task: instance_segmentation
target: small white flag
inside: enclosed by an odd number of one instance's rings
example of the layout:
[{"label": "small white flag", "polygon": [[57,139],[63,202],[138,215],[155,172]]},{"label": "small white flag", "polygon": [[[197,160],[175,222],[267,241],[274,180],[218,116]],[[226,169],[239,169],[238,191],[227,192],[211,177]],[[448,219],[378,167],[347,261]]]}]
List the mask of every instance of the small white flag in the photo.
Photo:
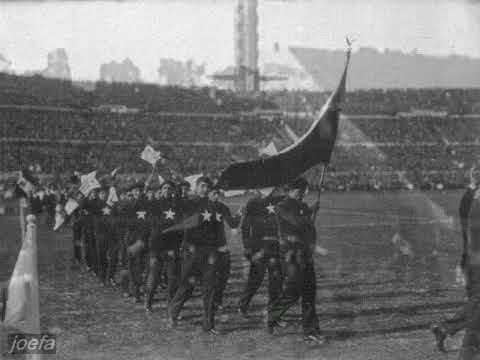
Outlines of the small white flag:
[{"label": "small white flag", "polygon": [[272,142],[270,142],[266,147],[260,150],[260,155],[272,156],[277,154],[278,152],[278,151],[274,143]]},{"label": "small white flag", "polygon": [[35,196],[39,198],[42,202],[45,196],[45,192],[44,191],[40,191],[36,193]]},{"label": "small white flag", "polygon": [[197,179],[204,175],[201,173],[199,174],[192,175],[185,177],[185,181],[186,181],[191,184],[191,189],[193,189],[195,188]]},{"label": "small white flag", "polygon": [[19,172],[19,177],[17,183],[20,188],[24,191],[27,196],[30,196],[32,193],[34,189],[34,186],[31,181],[30,181],[24,176],[22,171]]},{"label": "small white flag", "polygon": [[107,205],[112,206],[117,202],[119,201],[116,191],[115,187],[111,186],[109,190],[109,194],[107,200]]},{"label": "small white flag", "polygon": [[72,214],[75,209],[79,207],[79,205],[77,201],[71,198],[69,198],[66,203],[64,209],[65,207],[65,211],[68,215]]},{"label": "small white flag", "polygon": [[153,166],[157,163],[156,162],[162,158],[161,153],[162,152],[156,151],[149,145],[147,145],[141,154],[141,159],[145,160]]},{"label": "small white flag", "polygon": [[55,223],[52,231],[56,231],[64,224],[66,219],[66,215],[71,215],[75,209],[79,207],[79,205],[77,201],[71,198],[69,198],[63,208],[61,205],[57,205],[55,209]]},{"label": "small white flag", "polygon": [[159,184],[161,185],[162,184],[166,181],[165,180],[161,175],[158,175]]},{"label": "small white flag", "polygon": [[64,209],[59,205],[57,205],[55,211],[55,224],[53,230],[53,231],[57,231],[63,224],[65,221]]},{"label": "small white flag", "polygon": [[79,190],[84,196],[87,196],[93,189],[100,188],[101,186],[95,176],[96,176],[96,171],[95,171],[85,175],[81,176],[81,184]]},{"label": "small white flag", "polygon": [[80,177],[81,183],[83,183],[89,181],[91,179],[96,177],[97,170],[96,172],[96,170],[92,172],[85,175],[81,175]]}]

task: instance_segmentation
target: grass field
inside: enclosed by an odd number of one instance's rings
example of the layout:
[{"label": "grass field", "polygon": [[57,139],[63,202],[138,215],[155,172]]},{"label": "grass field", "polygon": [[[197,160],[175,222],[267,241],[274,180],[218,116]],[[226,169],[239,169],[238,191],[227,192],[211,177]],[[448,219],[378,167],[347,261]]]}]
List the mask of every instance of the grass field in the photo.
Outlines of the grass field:
[{"label": "grass field", "polygon": [[[299,322],[299,308],[294,306],[285,319],[291,324],[274,336],[266,334],[263,319],[267,293],[263,287],[253,301],[249,320],[236,315],[235,306],[246,279],[247,265],[241,254],[240,237],[232,233],[229,240],[232,249],[233,273],[226,291],[226,309],[217,315],[217,327],[223,334],[214,338],[201,332],[201,300],[197,295],[187,303],[178,327],[174,329],[167,328],[164,290],[159,289],[153,313],[147,316],[140,305],[122,297],[119,289],[102,287],[94,277],[70,268],[71,248],[70,232],[53,233],[40,223],[38,231],[41,327],[58,335],[58,359],[65,359],[295,359],[456,359],[461,335],[447,343],[452,351],[445,355],[436,350],[429,327],[432,322],[453,314],[463,302],[463,289],[455,284],[455,267],[460,255],[461,239],[456,215],[461,192],[429,193],[406,192],[384,193],[328,193],[323,196],[317,226],[319,239],[329,251],[328,256],[316,258],[318,286],[317,306],[321,328],[332,340],[325,346],[313,346],[303,342]],[[7,217],[0,218],[0,280],[7,280],[12,270],[19,247],[19,230],[18,219]],[[409,262],[396,260],[391,238],[397,230],[409,241],[415,257]],[[244,199],[231,200],[232,209],[242,203]]]}]

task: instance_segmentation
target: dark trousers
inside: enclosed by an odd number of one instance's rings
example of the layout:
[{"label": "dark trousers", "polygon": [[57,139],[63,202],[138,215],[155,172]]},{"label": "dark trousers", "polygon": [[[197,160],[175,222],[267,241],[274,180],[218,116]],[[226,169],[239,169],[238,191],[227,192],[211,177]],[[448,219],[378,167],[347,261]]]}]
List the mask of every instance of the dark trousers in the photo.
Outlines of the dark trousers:
[{"label": "dark trousers", "polygon": [[126,247],[127,265],[129,277],[129,294],[134,297],[138,299],[140,296],[140,288],[143,283],[143,275],[145,270],[146,264],[146,257],[148,253],[146,247],[144,239],[137,238],[136,232],[133,230],[127,234],[128,244],[131,244]]},{"label": "dark trousers", "polygon": [[118,260],[117,264],[121,267],[125,269],[127,266],[127,254],[126,250],[128,245],[128,238],[130,233],[128,228],[126,224],[125,225],[126,220],[121,218],[115,225],[115,235],[118,240]]},{"label": "dark trousers", "polygon": [[468,297],[467,302],[463,308],[464,318],[466,319],[464,325],[465,329],[466,329],[459,358],[461,360],[467,360],[480,359],[480,265],[475,265],[467,264],[465,270],[467,298]]},{"label": "dark trousers", "polygon": [[466,319],[465,327],[466,329],[460,353],[459,360],[467,360],[480,359],[480,294],[474,296],[470,296],[468,301],[464,308],[464,314]]},{"label": "dark trousers", "polygon": [[73,222],[72,226],[73,244],[73,258],[79,263],[83,262],[82,261],[82,227],[80,221],[79,222],[78,220]]},{"label": "dark trousers", "polygon": [[[445,320],[440,324],[441,326],[449,336],[453,336],[460,331],[466,328],[468,324],[469,320],[469,313],[471,313],[472,303],[468,300],[457,313],[451,318]],[[466,286],[467,298],[475,297],[475,289],[471,287],[468,274],[469,272],[467,267],[465,270],[466,274],[465,278],[467,282]]]},{"label": "dark trousers", "polygon": [[84,246],[83,246],[85,253],[84,258],[85,256],[85,264],[92,270],[96,272],[98,268],[97,265],[97,252],[95,235],[93,225],[88,223],[83,226],[83,240]]},{"label": "dark trousers", "polygon": [[319,328],[315,305],[316,293],[316,279],[312,255],[301,245],[293,244],[295,245],[287,245],[285,250],[282,253],[282,260],[284,261],[285,277],[285,284],[281,296],[268,307],[268,321],[272,323],[280,320],[282,315],[301,298],[302,324],[305,335],[317,333]]},{"label": "dark trousers", "polygon": [[253,254],[250,259],[250,266],[248,278],[246,286],[242,294],[239,302],[239,306],[242,311],[246,312],[251,300],[260,287],[267,271],[268,271],[268,288],[269,304],[273,302],[281,294],[283,280],[278,241],[269,241],[264,245],[262,249]]},{"label": "dark trousers", "polygon": [[107,231],[103,230],[104,231],[97,231],[95,236],[96,240],[96,247],[97,255],[96,253],[97,261],[97,269],[96,273],[101,281],[106,283],[108,279],[107,280],[108,262],[108,245],[111,241],[111,233]]},{"label": "dark trousers", "polygon": [[179,250],[164,250],[158,253],[150,253],[148,275],[146,282],[146,296],[145,303],[147,307],[150,307],[163,270],[166,270],[167,280],[167,300],[169,304],[174,296],[178,288],[180,272],[180,267]]},{"label": "dark trousers", "polygon": [[107,250],[107,266],[106,279],[107,281],[114,280],[115,275],[117,270],[117,266],[119,261],[120,245],[121,245],[117,238],[113,234]]},{"label": "dark trousers", "polygon": [[203,328],[207,331],[214,328],[214,315],[215,309],[214,302],[214,298],[216,283],[216,269],[218,258],[218,254],[217,249],[213,247],[195,246],[188,245],[183,251],[181,270],[181,279],[178,289],[169,305],[169,315],[172,320],[177,319],[184,304],[192,295],[196,281],[201,278],[202,284],[202,288],[203,308],[204,312],[203,319]]},{"label": "dark trousers", "polygon": [[230,276],[231,270],[231,259],[230,252],[219,252],[218,256],[217,271],[217,281],[215,293],[214,298],[214,304],[217,306],[222,305],[223,301],[223,296]]}]

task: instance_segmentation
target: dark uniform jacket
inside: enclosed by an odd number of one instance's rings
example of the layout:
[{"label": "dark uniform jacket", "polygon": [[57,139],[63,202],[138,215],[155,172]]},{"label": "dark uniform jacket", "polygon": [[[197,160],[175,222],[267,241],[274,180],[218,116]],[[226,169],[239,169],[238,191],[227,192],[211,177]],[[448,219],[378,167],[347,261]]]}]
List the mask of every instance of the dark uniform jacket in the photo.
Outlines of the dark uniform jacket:
[{"label": "dark uniform jacket", "polygon": [[94,213],[94,217],[95,229],[96,233],[107,236],[111,236],[114,230],[116,210],[115,207],[109,206],[106,201],[98,199],[93,204],[94,208],[95,206]]},{"label": "dark uniform jacket", "polygon": [[277,214],[281,233],[283,240],[300,243],[307,247],[311,247],[315,244],[316,238],[316,234],[314,224],[312,220],[312,211],[307,204],[301,201],[290,198],[286,198],[277,204]]},{"label": "dark uniform jacket", "polygon": [[163,234],[162,231],[177,223],[182,217],[182,210],[179,201],[175,198],[163,198],[165,199],[155,200],[151,203],[150,209],[152,222],[152,231],[150,239],[150,245],[153,252],[158,252],[166,250],[177,250],[180,246],[181,241],[183,237],[183,232],[174,231]]},{"label": "dark uniform jacket", "polygon": [[215,211],[215,218],[217,226],[218,239],[218,243],[220,247],[227,246],[225,229],[224,222],[228,224],[230,228],[234,228],[238,227],[240,223],[241,217],[240,215],[232,216],[229,207],[220,201],[217,201],[213,203]]},{"label": "dark uniform jacket", "polygon": [[192,244],[197,246],[214,247],[219,247],[221,240],[218,235],[218,222],[215,215],[215,204],[207,198],[195,197],[184,202],[184,207],[185,217],[192,217],[195,221],[195,225],[185,231],[185,244]]},{"label": "dark uniform jacket", "polygon": [[150,225],[149,218],[149,211],[150,205],[148,200],[142,196],[138,199],[133,200],[128,204],[126,209],[129,220],[129,230],[132,234],[129,238],[130,243],[140,240],[147,242],[149,234]]},{"label": "dark uniform jacket", "polygon": [[275,238],[278,240],[279,233],[277,217],[276,216],[276,205],[283,197],[279,197],[268,196],[264,198],[252,198],[247,204],[245,210],[244,219],[241,227],[243,240],[244,249],[256,251],[263,247],[263,241],[270,241]]}]

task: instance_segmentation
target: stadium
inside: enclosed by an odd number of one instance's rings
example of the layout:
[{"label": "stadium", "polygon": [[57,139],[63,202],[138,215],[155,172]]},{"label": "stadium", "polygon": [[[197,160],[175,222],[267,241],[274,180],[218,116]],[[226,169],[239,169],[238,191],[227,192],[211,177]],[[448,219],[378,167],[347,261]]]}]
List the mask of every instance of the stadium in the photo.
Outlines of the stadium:
[{"label": "stadium", "polygon": [[[157,287],[150,310],[121,284],[131,281],[128,244],[114,256],[119,259],[116,271],[105,283],[88,261],[88,236],[98,236],[85,225],[80,236],[83,259],[76,258],[75,227],[78,219],[67,210],[70,200],[83,204],[73,193],[82,192],[83,178],[97,172],[99,189],[115,189],[118,202],[127,201],[140,182],[147,194],[153,173],[152,195],[170,181],[180,188],[186,179],[208,177],[214,185],[220,184],[226,168],[276,156],[303,140],[336,93],[334,86],[327,90],[259,90],[262,81],[277,80],[257,73],[252,82],[249,73],[213,75],[222,80],[233,80],[234,90],[210,86],[166,86],[136,82],[80,82],[37,75],[29,76],[0,72],[0,293],[2,321],[7,319],[13,302],[30,305],[35,297],[40,309],[18,307],[23,321],[37,311],[36,327],[26,330],[55,335],[58,343],[56,359],[250,359],[254,358],[309,359],[456,359],[462,346],[463,331],[447,339],[447,353],[438,352],[431,326],[456,315],[465,303],[465,290],[457,270],[463,254],[462,232],[464,225],[459,215],[460,200],[476,171],[480,146],[480,88],[473,86],[458,87],[364,88],[348,85],[339,109],[338,131],[329,160],[301,175],[308,180],[307,204],[320,203],[313,220],[317,241],[326,252],[314,257],[316,284],[316,305],[321,332],[329,342],[315,345],[299,340],[302,327],[301,305],[294,304],[283,316],[284,325],[274,336],[264,330],[270,293],[266,279],[251,302],[248,316],[241,316],[237,304],[249,275],[250,258],[245,255],[245,234],[227,225],[226,238],[231,256],[231,268],[222,306],[216,310],[216,325],[221,335],[201,332],[203,288],[196,289],[184,308],[175,327],[170,326],[169,290],[166,282]],[[13,300],[11,289],[30,240],[34,239],[34,271],[38,293],[26,291]],[[315,51],[296,47],[293,51],[306,62],[319,65],[310,71],[313,77],[325,74],[336,85],[342,74],[343,61],[333,60],[335,70],[322,72],[323,63],[315,63]],[[220,197],[232,213],[245,211],[247,202],[260,195],[252,188],[236,192],[220,191]],[[6,347],[6,337],[13,330],[2,325],[0,350],[6,358],[15,358]],[[149,255],[145,254],[141,291],[146,299]],[[114,226],[127,240],[129,232],[120,214]],[[143,157],[147,146],[160,152],[153,164]],[[19,179],[35,181],[33,190],[25,190]],[[362,72],[354,68],[356,52],[352,52],[350,72]],[[18,324],[14,333],[25,332]],[[256,90],[248,91],[249,82]]]}]

